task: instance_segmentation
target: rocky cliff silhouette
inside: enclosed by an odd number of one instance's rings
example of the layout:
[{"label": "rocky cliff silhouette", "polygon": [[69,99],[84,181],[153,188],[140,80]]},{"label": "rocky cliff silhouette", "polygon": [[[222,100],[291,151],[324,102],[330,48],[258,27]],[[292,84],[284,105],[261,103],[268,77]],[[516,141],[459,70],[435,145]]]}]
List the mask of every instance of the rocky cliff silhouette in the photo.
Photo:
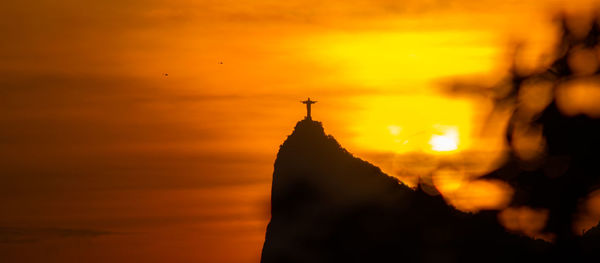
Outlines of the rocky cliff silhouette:
[{"label": "rocky cliff silhouette", "polygon": [[274,167],[271,203],[271,220],[268,226],[261,259],[261,263],[302,262],[524,262],[553,261],[552,244],[509,233],[497,223],[496,213],[490,211],[473,214],[465,213],[448,206],[440,196],[430,196],[420,189],[411,189],[394,178],[386,175],[378,168],[367,162],[355,157],[343,148],[332,136],[326,135],[320,122],[305,119],[297,123],[293,132],[281,146]]}]

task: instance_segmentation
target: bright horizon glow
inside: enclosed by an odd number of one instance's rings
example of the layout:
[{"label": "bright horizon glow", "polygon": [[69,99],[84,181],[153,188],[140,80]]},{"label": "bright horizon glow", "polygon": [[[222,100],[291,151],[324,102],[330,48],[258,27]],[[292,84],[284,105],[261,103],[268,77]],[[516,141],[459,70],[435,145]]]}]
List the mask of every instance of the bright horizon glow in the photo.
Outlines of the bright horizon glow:
[{"label": "bright horizon glow", "polygon": [[[490,35],[482,32],[427,31],[429,32],[405,32],[401,33],[387,32],[365,32],[350,34],[330,34],[316,39],[317,45],[324,47],[310,52],[321,64],[330,65],[338,69],[344,80],[354,84],[358,84],[390,90],[398,90],[398,85],[404,85],[408,83],[423,84],[434,79],[459,75],[488,73],[493,70],[500,51]],[[429,87],[416,87],[411,85],[404,87],[414,91],[423,90]]]}]

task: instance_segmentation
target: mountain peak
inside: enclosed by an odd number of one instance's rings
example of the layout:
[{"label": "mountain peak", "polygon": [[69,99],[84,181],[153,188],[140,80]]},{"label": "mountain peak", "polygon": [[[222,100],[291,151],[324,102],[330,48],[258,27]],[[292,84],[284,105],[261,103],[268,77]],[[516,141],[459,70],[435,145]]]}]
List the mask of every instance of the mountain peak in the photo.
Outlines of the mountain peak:
[{"label": "mountain peak", "polygon": [[301,145],[314,144],[319,144],[325,142],[323,141],[334,139],[330,136],[326,135],[323,127],[322,123],[308,118],[305,118],[297,123],[291,135],[288,136],[288,137],[282,146],[282,148],[287,147],[297,147]]},{"label": "mountain peak", "polygon": [[308,118],[304,118],[303,120],[299,121],[296,125],[292,134],[302,133],[303,134],[308,133],[312,133],[325,135],[323,126],[321,122],[313,120]]},{"label": "mountain peak", "polygon": [[[357,182],[380,177],[398,184],[397,180],[384,174],[380,169],[367,162],[355,157],[340,145],[333,136],[327,135],[324,130],[322,123],[306,118],[297,123],[292,133],[281,146],[277,156],[273,177],[272,200],[275,211],[277,201],[281,195],[287,195],[290,191],[287,187],[296,188],[300,185],[306,185],[319,192],[335,192],[335,188],[339,189],[340,183],[344,183],[347,189],[353,189],[354,193],[362,191],[356,188],[370,188],[353,184]],[[366,177],[361,180],[354,179],[356,170],[363,171],[360,176]],[[342,191],[337,191],[336,195],[341,195]]]}]

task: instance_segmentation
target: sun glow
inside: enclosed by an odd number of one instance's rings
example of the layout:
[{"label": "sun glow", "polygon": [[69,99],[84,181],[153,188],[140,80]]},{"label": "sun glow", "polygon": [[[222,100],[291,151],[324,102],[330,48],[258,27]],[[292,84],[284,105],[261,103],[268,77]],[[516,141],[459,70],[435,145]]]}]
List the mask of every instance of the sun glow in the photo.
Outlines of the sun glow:
[{"label": "sun glow", "polygon": [[458,149],[459,136],[456,128],[452,127],[453,128],[446,128],[443,134],[439,135],[435,134],[431,136],[429,143],[433,151],[442,152],[447,152],[454,151]]},{"label": "sun glow", "polygon": [[352,134],[354,138],[355,148],[394,153],[421,152],[432,154],[452,153],[464,150],[469,148],[471,133],[473,129],[471,120],[475,118],[474,105],[472,101],[453,98],[437,97],[426,95],[406,95],[402,96],[379,96],[363,97],[360,102],[365,108],[353,117],[348,126],[352,128]]}]

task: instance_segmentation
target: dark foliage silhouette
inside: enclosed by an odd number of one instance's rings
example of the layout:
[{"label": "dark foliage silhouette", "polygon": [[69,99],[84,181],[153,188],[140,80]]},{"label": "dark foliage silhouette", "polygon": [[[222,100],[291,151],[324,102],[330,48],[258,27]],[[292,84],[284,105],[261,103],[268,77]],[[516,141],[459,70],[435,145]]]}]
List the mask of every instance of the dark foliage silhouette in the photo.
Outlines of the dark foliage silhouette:
[{"label": "dark foliage silhouette", "polygon": [[[455,85],[450,88],[451,93],[476,93],[487,92],[498,108],[513,105],[514,109],[506,133],[506,142],[511,151],[510,156],[504,165],[483,178],[500,179],[510,184],[516,191],[511,203],[513,207],[529,207],[548,210],[548,219],[542,232],[555,237],[555,253],[561,261],[575,261],[584,259],[587,253],[600,249],[600,243],[598,227],[593,228],[580,238],[581,229],[577,228],[577,220],[586,212],[582,208],[592,193],[600,188],[600,166],[598,154],[600,147],[600,121],[598,113],[600,109],[599,101],[591,103],[587,97],[594,97],[600,87],[600,60],[598,56],[600,33],[600,18],[594,17],[584,24],[580,19],[562,14],[557,19],[561,34],[552,54],[548,55],[550,63],[545,63],[530,71],[522,70],[522,66],[515,61],[505,80],[494,87],[477,89],[469,85]],[[542,140],[543,150],[533,157],[525,158],[519,154],[519,146],[517,139],[538,132]],[[547,102],[540,109],[532,109],[530,105],[539,104],[549,95]],[[537,91],[531,96],[522,96],[532,90]],[[544,89],[548,89],[548,94],[544,94]],[[578,89],[580,94],[573,95]]]},{"label": "dark foliage silhouette", "polygon": [[[600,88],[600,60],[598,56],[600,32],[598,18],[593,18],[587,23],[575,23],[564,14],[557,19],[561,34],[552,54],[547,56],[552,61],[529,71],[519,70],[523,67],[515,61],[505,81],[491,88],[483,88],[479,90],[489,92],[497,108],[513,105],[515,109],[511,117],[506,133],[506,142],[511,150],[511,156],[503,166],[483,178],[500,179],[507,182],[516,190],[511,206],[525,206],[549,210],[549,218],[543,231],[556,237],[556,241],[561,249],[575,249],[572,245],[577,239],[576,219],[583,212],[580,208],[587,197],[600,186],[600,164],[598,160],[600,145],[600,128],[599,101],[592,103],[581,97],[594,96]],[[539,132],[544,149],[533,158],[525,158],[519,155],[518,139]],[[449,90],[454,93],[468,92],[472,93],[478,90],[461,85],[455,85]],[[546,105],[538,109],[532,109],[530,104],[539,104],[549,95]],[[532,91],[537,92],[530,96],[522,95]]]},{"label": "dark foliage silhouette", "polygon": [[[560,20],[562,27],[562,38],[556,49],[555,60],[549,67],[527,75],[513,71],[511,79],[515,80],[511,90],[515,91],[508,97],[515,97],[522,88],[525,80],[551,82],[554,98],[541,112],[529,118],[524,117],[519,106],[513,115],[507,134],[507,142],[511,145],[513,131],[520,125],[527,127],[541,127],[546,144],[545,154],[538,159],[532,168],[526,170],[519,166],[520,159],[515,157],[503,167],[488,176],[503,179],[514,185],[518,192],[513,201],[514,205],[528,205],[550,209],[550,218],[545,231],[557,234],[557,242],[571,242],[575,235],[573,228],[573,221],[579,202],[596,188],[600,182],[600,172],[597,153],[600,148],[600,120],[582,113],[570,116],[561,111],[557,102],[557,89],[565,89],[564,85],[571,81],[582,80],[597,82],[594,77],[600,76],[598,70],[594,69],[588,73],[577,73],[572,58],[579,50],[587,49],[594,50],[598,48],[598,39],[600,35],[597,18],[591,21],[589,31],[584,36],[577,36],[568,25],[566,17]],[[590,65],[580,65],[586,68]]]}]

